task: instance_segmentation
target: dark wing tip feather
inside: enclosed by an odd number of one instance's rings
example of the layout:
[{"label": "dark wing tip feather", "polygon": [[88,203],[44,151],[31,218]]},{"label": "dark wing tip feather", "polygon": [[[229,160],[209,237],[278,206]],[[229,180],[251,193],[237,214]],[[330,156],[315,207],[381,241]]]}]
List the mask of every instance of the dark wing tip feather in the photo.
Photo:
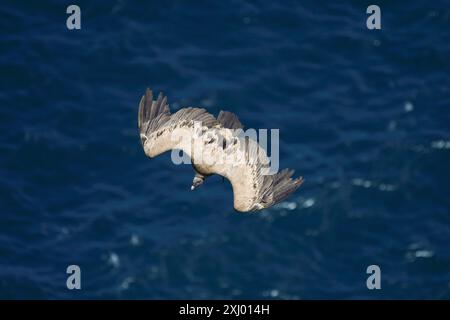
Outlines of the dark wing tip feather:
[{"label": "dark wing tip feather", "polygon": [[276,174],[272,176],[267,176],[267,180],[265,184],[265,187],[263,199],[266,208],[271,206],[284,200],[291,194],[297,190],[304,181],[302,177],[292,179],[292,175],[294,174],[294,170],[290,169],[284,169]]},{"label": "dark wing tip feather", "polygon": [[242,124],[238,118],[234,113],[226,111],[220,111],[217,120],[224,128],[235,129],[243,129],[243,125]]},{"label": "dark wing tip feather", "polygon": [[203,123],[201,124],[210,127],[217,125],[217,120],[203,108],[196,108],[190,107],[181,109],[171,116],[167,98],[161,91],[155,101],[153,99],[153,90],[147,89],[145,94],[141,99],[139,106],[138,121],[138,126],[141,134],[146,136],[169,124],[176,124],[181,121],[198,121]]},{"label": "dark wing tip feather", "polygon": [[[138,121],[138,125],[140,132],[145,134],[149,129],[154,129],[159,126],[164,122],[162,118],[163,118],[162,114],[169,116],[170,112],[166,97],[165,97],[161,91],[158,96],[156,101],[153,101],[153,91],[148,88],[145,93],[142,97],[139,106]],[[168,116],[164,118],[167,120]]]},{"label": "dark wing tip feather", "polygon": [[145,96],[144,94],[141,98],[139,105],[138,118],[138,128],[141,129],[144,119],[145,107]]},{"label": "dark wing tip feather", "polygon": [[153,103],[153,93],[151,89],[147,89],[145,94],[144,101],[144,117],[143,122],[147,122],[149,120]]},{"label": "dark wing tip feather", "polygon": [[281,172],[282,175],[276,182],[273,186],[273,204],[280,202],[287,198],[287,197],[298,189],[303,182],[303,178],[301,177],[294,179],[291,178],[294,172],[294,170],[287,169]]}]

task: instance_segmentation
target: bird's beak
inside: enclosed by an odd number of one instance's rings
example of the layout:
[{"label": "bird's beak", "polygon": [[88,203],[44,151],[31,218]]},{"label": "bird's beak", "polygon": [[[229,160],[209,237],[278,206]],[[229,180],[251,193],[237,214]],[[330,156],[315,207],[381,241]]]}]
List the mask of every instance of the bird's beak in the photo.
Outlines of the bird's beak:
[{"label": "bird's beak", "polygon": [[191,191],[195,189],[195,186],[193,184],[191,187]]}]

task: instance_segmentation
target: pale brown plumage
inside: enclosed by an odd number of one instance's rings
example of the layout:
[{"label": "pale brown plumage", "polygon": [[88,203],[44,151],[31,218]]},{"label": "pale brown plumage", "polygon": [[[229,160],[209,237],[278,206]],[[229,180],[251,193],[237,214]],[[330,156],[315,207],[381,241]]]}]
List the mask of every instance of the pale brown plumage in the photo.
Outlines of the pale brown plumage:
[{"label": "pale brown plumage", "polygon": [[[234,207],[237,211],[245,212],[263,209],[271,206],[283,200],[297,189],[304,182],[301,177],[292,180],[293,170],[285,169],[278,173],[271,175],[266,175],[269,160],[264,149],[255,141],[251,139],[244,138],[236,133],[236,129],[242,129],[243,127],[237,116],[230,112],[221,111],[216,119],[203,108],[185,108],[178,110],[175,114],[170,114],[167,98],[160,93],[154,102],[152,92],[149,88],[142,98],[139,107],[138,124],[142,144],[145,154],[152,158],[164,152],[174,149],[180,149],[189,156],[196,172],[196,181],[201,184],[203,178],[213,174],[221,175],[230,181],[233,189]],[[195,124],[201,122],[201,127]],[[209,158],[209,163],[204,159]],[[178,140],[173,137],[178,136]]]}]

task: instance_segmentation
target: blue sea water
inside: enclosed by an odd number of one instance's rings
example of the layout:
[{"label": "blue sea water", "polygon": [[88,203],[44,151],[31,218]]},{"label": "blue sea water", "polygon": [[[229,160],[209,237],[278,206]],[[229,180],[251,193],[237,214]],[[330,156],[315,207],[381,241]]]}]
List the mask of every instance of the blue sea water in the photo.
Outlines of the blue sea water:
[{"label": "blue sea water", "polygon": [[[79,298],[164,299],[354,299],[450,299],[450,1],[376,1],[381,8],[382,30],[368,30],[366,25],[368,1],[121,1],[75,1],[81,9],[81,30],[66,29],[66,9],[73,1],[2,1],[0,14],[0,299],[75,299]],[[185,106],[203,106],[216,115],[222,108],[236,113],[247,128],[280,128],[280,167],[290,167],[306,179],[302,187],[283,203],[258,213],[241,215],[233,210],[231,186],[215,176],[193,193],[190,189],[193,173],[191,166],[175,166],[170,160],[170,153],[151,160],[143,154],[137,129],[137,104],[147,86],[167,94],[172,111]],[[66,266],[74,264],[81,266],[81,290],[66,289]],[[381,290],[367,290],[367,266],[378,265],[381,271]]]}]

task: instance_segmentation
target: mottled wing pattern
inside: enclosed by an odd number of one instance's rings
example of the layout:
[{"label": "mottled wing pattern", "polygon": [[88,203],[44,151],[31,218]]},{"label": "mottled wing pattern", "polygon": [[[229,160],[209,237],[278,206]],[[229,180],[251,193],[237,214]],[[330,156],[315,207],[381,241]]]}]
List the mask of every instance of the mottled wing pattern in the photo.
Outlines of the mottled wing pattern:
[{"label": "mottled wing pattern", "polygon": [[[193,135],[191,131],[187,131],[191,138],[195,137],[204,143],[209,154],[218,159],[234,157],[246,160],[237,164],[232,161],[218,162],[202,167],[202,164],[195,164],[196,168],[202,169],[210,174],[219,174],[229,179],[233,187],[234,205],[236,210],[245,212],[269,207],[283,200],[297,189],[303,181],[301,177],[293,179],[293,170],[285,169],[276,174],[267,175],[268,159],[265,151],[255,140],[240,136],[231,129],[242,129],[243,126],[235,114],[225,111],[219,113],[217,120],[203,108],[183,108],[171,115],[166,96],[160,93],[154,102],[152,90],[148,89],[140,101],[138,119],[138,126],[142,143],[146,154],[151,158],[175,147],[169,138],[171,133],[178,128],[192,128],[194,122],[199,121],[202,125],[201,136]],[[188,147],[184,147],[183,151],[192,156],[191,151]],[[218,137],[228,137],[230,141],[225,143]]]}]

